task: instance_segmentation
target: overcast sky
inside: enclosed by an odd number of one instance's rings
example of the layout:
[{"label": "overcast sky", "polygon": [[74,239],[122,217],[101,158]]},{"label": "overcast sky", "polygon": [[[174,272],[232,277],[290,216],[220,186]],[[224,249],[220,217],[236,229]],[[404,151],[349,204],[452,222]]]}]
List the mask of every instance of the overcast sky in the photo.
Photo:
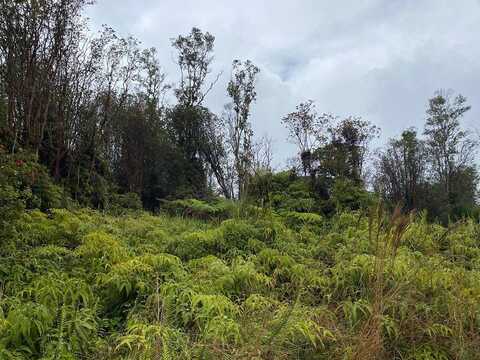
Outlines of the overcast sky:
[{"label": "overcast sky", "polygon": [[144,47],[157,47],[161,64],[171,83],[179,79],[170,40],[180,34],[186,34],[195,26],[216,36],[212,76],[223,70],[223,75],[205,102],[213,111],[220,113],[227,99],[225,90],[233,59],[251,59],[261,70],[257,87],[258,97],[251,119],[257,136],[267,135],[274,139],[275,160],[278,165],[295,154],[294,146],[286,141],[287,134],[280,121],[283,115],[294,110],[297,103],[309,99],[315,100],[318,112],[331,112],[341,116],[356,115],[372,121],[382,129],[382,141],[398,134],[406,127],[415,126],[422,130],[428,98],[439,88],[452,89],[466,96],[472,108],[464,120],[465,127],[480,128],[480,0],[262,0],[100,0],[87,12],[95,29],[106,23],[124,35],[131,34],[141,40]]}]

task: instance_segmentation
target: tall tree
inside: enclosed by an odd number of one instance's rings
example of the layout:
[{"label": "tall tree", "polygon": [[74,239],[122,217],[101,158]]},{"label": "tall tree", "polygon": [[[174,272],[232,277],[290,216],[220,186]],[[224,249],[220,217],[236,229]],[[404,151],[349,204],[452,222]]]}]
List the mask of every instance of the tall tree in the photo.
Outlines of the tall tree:
[{"label": "tall tree", "polygon": [[77,39],[78,28],[82,26],[82,11],[87,4],[92,3],[87,0],[56,0],[20,1],[0,0],[0,62],[2,66],[2,76],[7,97],[7,120],[9,130],[13,139],[12,150],[18,145],[27,147],[38,153],[45,135],[49,115],[52,110],[53,99],[65,61],[76,48],[75,43]]},{"label": "tall tree", "polygon": [[467,103],[467,99],[461,95],[453,96],[453,92],[446,92],[441,90],[436,92],[434,97],[429,100],[429,105],[427,111],[427,117],[424,132],[427,147],[430,158],[432,174],[435,181],[439,182],[448,198],[452,200],[453,194],[454,179],[458,173],[473,165],[474,153],[478,143],[470,137],[470,134],[461,127],[460,121],[466,112],[471,108]]},{"label": "tall tree", "polygon": [[227,92],[231,99],[231,114],[227,117],[228,129],[228,143],[233,155],[235,174],[236,172],[237,192],[238,197],[241,198],[246,192],[248,184],[248,180],[253,162],[253,146],[252,142],[253,132],[249,119],[252,104],[255,102],[257,94],[255,88],[256,78],[260,69],[249,60],[242,62],[234,59],[231,79],[228,84]]},{"label": "tall tree", "polygon": [[213,59],[213,52],[215,37],[208,32],[203,33],[200,29],[193,27],[190,34],[185,36],[181,35],[172,40],[172,44],[178,53],[178,58],[177,62],[179,67],[181,76],[179,86],[175,89],[175,93],[180,104],[188,107],[192,107],[201,105],[206,96],[212,89],[219,76],[205,88],[207,75],[211,72],[210,66]]},{"label": "tall tree", "polygon": [[136,52],[139,64],[137,70],[135,92],[127,97],[122,106],[117,117],[116,134],[116,142],[118,149],[118,162],[117,166],[120,182],[125,184],[125,190],[139,194],[143,193],[146,168],[146,160],[149,150],[148,143],[155,133],[161,130],[164,125],[163,110],[159,100],[169,88],[169,84],[165,84],[165,76],[158,63],[155,49],[147,49]]},{"label": "tall tree", "polygon": [[379,135],[379,128],[369,122],[358,117],[347,117],[335,125],[330,126],[328,130],[330,138],[326,144],[315,150],[315,157],[318,162],[318,171],[331,179],[341,178],[348,179],[359,185],[363,182],[364,169],[371,140]]},{"label": "tall tree", "polygon": [[318,115],[315,109],[315,104],[311,99],[296,106],[296,111],[290,113],[283,117],[282,122],[286,127],[289,132],[289,139],[294,142],[297,146],[302,165],[304,175],[309,174],[312,170],[312,150],[321,144],[325,140],[326,134],[326,127],[333,120],[333,116],[329,114]]},{"label": "tall tree", "polygon": [[234,198],[234,183],[233,170],[228,152],[228,144],[225,144],[226,132],[224,119],[208,111],[205,115],[205,125],[202,134],[202,153],[208,165],[209,178],[209,183],[211,188],[218,186],[221,193],[225,198],[230,199]]},{"label": "tall tree", "polygon": [[213,160],[215,156],[205,156],[204,150],[217,148],[210,144],[205,144],[211,137],[204,135],[213,133],[212,129],[206,129],[212,125],[212,117],[209,111],[202,105],[205,98],[219,78],[220,74],[211,82],[207,86],[207,77],[211,70],[211,65],[213,58],[214,36],[207,32],[203,33],[199,28],[193,28],[189,34],[185,36],[181,35],[172,40],[172,46],[179,52],[177,61],[180,71],[180,80],[178,86],[174,91],[179,103],[168,114],[170,133],[176,144],[184,156],[185,174],[188,186],[194,189],[194,194],[200,196],[206,192],[208,159]]},{"label": "tall tree", "polygon": [[415,129],[409,129],[404,131],[399,139],[391,139],[386,148],[380,152],[376,165],[377,171],[375,183],[376,190],[380,193],[395,206],[400,202],[407,211],[419,208],[424,205],[423,199],[426,180],[427,161],[426,156],[425,142],[418,138]]}]

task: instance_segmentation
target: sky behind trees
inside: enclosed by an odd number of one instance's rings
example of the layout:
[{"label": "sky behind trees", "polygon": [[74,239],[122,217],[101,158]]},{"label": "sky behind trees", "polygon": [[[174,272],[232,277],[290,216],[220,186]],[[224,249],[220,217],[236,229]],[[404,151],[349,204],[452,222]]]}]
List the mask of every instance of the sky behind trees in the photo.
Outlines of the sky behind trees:
[{"label": "sky behind trees", "polygon": [[188,32],[194,25],[215,35],[215,57],[211,78],[224,71],[214,89],[207,97],[206,105],[219,114],[227,100],[226,86],[230,76],[232,59],[250,59],[261,68],[257,89],[258,99],[253,108],[251,120],[257,137],[268,134],[274,141],[275,165],[284,165],[287,158],[294,156],[296,147],[286,141],[287,133],[281,122],[282,117],[293,110],[299,102],[311,99],[315,101],[319,112],[331,112],[341,116],[359,115],[382,128],[381,142],[390,137],[396,136],[409,125],[422,129],[428,100],[438,88],[453,89],[467,97],[472,109],[466,116],[464,126],[473,129],[480,128],[480,93],[477,88],[480,81],[480,0],[447,1],[443,0],[405,1],[392,0],[344,1],[303,0],[295,1],[259,1],[179,0],[101,0],[87,11],[93,31],[105,23],[118,30],[122,35],[133,34],[146,45],[158,48],[160,61],[171,83],[178,81],[178,69],[170,39]]}]

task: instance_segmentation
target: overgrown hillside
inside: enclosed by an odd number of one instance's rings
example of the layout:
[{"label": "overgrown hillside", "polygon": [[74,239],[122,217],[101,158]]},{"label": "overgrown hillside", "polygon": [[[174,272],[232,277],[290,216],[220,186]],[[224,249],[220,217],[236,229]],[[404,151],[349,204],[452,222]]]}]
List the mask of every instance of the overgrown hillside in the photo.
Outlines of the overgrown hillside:
[{"label": "overgrown hillside", "polygon": [[[472,360],[480,358],[480,220],[478,157],[480,137],[462,122],[472,107],[463,95],[439,89],[426,103],[423,125],[417,122],[419,101],[413,102],[402,124],[419,124],[419,128],[405,128],[393,138],[379,140],[381,130],[368,119],[344,112],[350,108],[348,96],[336,100],[341,116],[324,112],[327,104],[321,99],[322,109],[307,94],[324,94],[313,87],[291,91],[282,85],[297,84],[296,70],[286,77],[263,58],[232,58],[231,68],[216,70],[215,51],[217,44],[230,50],[232,45],[193,25],[190,31],[170,39],[173,53],[144,47],[137,37],[120,33],[105,24],[96,35],[90,29],[86,11],[95,0],[0,0],[0,360],[140,360],[195,359]],[[280,42],[268,51],[276,56],[288,55],[287,68],[300,68],[314,62],[296,61],[297,51]],[[390,114],[407,105],[389,93],[387,97],[367,96],[377,102],[372,111],[394,104]],[[288,138],[260,137],[253,129],[266,128],[274,136],[283,126]],[[169,24],[162,17],[174,13],[151,11],[148,23]],[[284,97],[264,84],[265,79],[281,80]],[[281,165],[275,162],[287,155],[284,140],[294,144],[293,157]],[[165,55],[179,66],[171,77],[164,70]],[[393,118],[381,119],[373,113],[391,135]],[[174,28],[155,35],[153,41],[167,40]],[[241,18],[255,10],[241,3]],[[255,110],[257,98],[263,98],[263,108]],[[314,49],[324,48],[324,44],[311,43]],[[296,100],[299,104],[283,113]],[[274,151],[274,141],[283,149]],[[311,86],[323,81],[310,79]]]},{"label": "overgrown hillside", "polygon": [[278,212],[246,206],[224,204],[219,211],[217,205],[183,201],[184,213],[210,220],[135,212],[114,216],[87,209],[76,210],[26,211],[20,212],[8,239],[3,239],[0,263],[0,359],[368,359],[376,357],[383,359],[476,359],[480,344],[480,226],[469,220],[447,228],[427,223],[424,216],[385,216],[380,208],[370,213],[346,212],[327,220],[314,213]]}]

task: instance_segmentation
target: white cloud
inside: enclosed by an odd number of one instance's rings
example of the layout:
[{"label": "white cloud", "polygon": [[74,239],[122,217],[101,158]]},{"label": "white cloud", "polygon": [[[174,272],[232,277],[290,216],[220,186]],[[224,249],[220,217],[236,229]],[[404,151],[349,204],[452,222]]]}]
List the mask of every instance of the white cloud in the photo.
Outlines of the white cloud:
[{"label": "white cloud", "polygon": [[480,33],[480,2],[476,0],[449,1],[445,0],[370,0],[364,1],[276,0],[235,2],[220,0],[141,0],[102,0],[88,11],[96,27],[105,22],[125,34],[133,34],[149,46],[157,46],[161,62],[168,74],[170,81],[175,81],[178,75],[169,39],[188,32],[194,25],[216,36],[215,62],[213,73],[225,72],[206,103],[219,113],[226,101],[225,90],[232,60],[249,58],[262,69],[258,85],[258,100],[252,115],[255,130],[259,136],[266,133],[275,139],[277,156],[276,161],[282,161],[293,154],[295,148],[286,142],[286,132],[280,124],[281,116],[293,110],[297,102],[309,99],[317,100],[317,110],[345,115],[360,115],[377,123],[383,130],[384,138],[396,135],[407,126],[423,127],[424,110],[428,99],[437,88],[452,88],[468,97],[473,108],[466,120],[470,127],[480,123],[480,93],[478,87],[480,76],[480,46],[477,38]]}]

